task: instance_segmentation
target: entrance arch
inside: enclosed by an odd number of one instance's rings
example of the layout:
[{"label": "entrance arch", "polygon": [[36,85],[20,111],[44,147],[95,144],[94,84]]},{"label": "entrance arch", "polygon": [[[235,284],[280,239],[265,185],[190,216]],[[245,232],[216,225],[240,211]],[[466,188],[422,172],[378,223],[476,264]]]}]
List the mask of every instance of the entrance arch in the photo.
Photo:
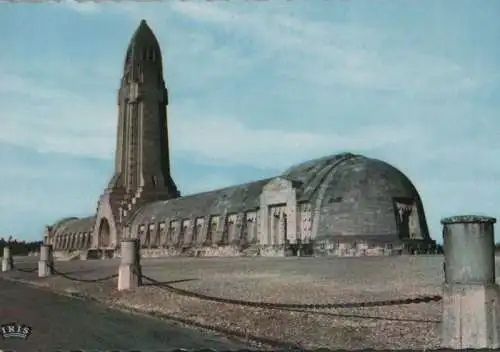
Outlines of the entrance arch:
[{"label": "entrance arch", "polygon": [[109,223],[107,219],[103,218],[100,222],[98,236],[98,248],[105,248],[109,246],[110,244],[110,228]]}]

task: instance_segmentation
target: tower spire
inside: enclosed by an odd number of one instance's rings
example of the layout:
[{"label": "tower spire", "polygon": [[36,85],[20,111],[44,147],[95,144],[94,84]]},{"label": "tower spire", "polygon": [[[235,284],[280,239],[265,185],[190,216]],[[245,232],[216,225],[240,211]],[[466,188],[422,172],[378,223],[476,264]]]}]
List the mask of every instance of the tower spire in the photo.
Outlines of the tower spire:
[{"label": "tower spire", "polygon": [[163,199],[177,197],[179,193],[170,173],[170,164],[167,117],[168,94],[163,78],[161,53],[159,44],[153,32],[143,18],[135,31],[130,41],[126,54],[124,71],[118,96],[119,113],[115,162],[115,173],[109,184],[108,189],[119,188],[129,195],[125,198],[132,198],[135,205],[138,201],[138,197],[146,197],[150,201],[158,198]]},{"label": "tower spire", "polygon": [[145,60],[150,60],[154,57],[158,58],[157,62],[160,70],[162,69],[161,64],[161,51],[159,43],[155,35],[152,30],[143,18],[132,36],[128,45],[126,57],[125,56],[124,72],[133,67],[134,63]]},{"label": "tower spire", "polygon": [[133,35],[127,48],[123,75],[118,93],[118,119],[117,138],[114,173],[106,189],[99,199],[94,237],[99,245],[107,235],[103,228],[109,229],[112,244],[117,245],[124,233],[125,225],[132,214],[145,203],[160,200],[166,200],[181,196],[170,174],[170,162],[168,136],[167,111],[168,97],[162,71],[162,59],[160,47],[153,32],[145,20],[142,20]]}]

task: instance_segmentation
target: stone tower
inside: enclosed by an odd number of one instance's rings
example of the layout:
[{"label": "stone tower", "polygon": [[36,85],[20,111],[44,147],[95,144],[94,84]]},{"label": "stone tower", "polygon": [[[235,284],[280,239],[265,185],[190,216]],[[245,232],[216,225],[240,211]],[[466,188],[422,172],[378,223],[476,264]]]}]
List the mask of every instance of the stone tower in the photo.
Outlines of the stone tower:
[{"label": "stone tower", "polygon": [[117,138],[114,173],[106,189],[99,199],[97,210],[97,216],[93,239],[93,248],[113,248],[118,244],[123,230],[123,225],[128,217],[143,204],[157,200],[165,200],[181,196],[170,174],[170,163],[166,106],[168,105],[168,94],[163,77],[162,58],[160,47],[156,38],[146,21],[142,20],[134,34],[127,49],[124,66],[124,70],[118,95],[118,115]]}]

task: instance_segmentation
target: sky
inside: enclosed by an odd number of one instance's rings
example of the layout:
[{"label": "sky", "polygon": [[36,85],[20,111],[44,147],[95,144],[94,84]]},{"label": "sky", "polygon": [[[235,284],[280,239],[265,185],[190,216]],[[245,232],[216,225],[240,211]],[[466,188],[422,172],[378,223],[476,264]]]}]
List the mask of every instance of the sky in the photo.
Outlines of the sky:
[{"label": "sky", "polygon": [[0,4],[0,236],[29,240],[42,239],[44,226],[67,216],[89,216],[95,211],[98,198],[112,175],[116,134],[118,89],[127,45],[141,19],[145,19],[155,32],[163,51],[164,73],[170,100],[168,109],[173,177],[184,195],[278,175],[296,162],[348,151],[383,160],[399,168],[415,183],[423,201],[432,237],[441,243],[441,217],[462,214],[480,214],[498,217],[500,197],[500,41],[500,0],[398,1],[329,0],[291,1],[171,1],[164,2],[86,3],[67,2],[36,4]]}]

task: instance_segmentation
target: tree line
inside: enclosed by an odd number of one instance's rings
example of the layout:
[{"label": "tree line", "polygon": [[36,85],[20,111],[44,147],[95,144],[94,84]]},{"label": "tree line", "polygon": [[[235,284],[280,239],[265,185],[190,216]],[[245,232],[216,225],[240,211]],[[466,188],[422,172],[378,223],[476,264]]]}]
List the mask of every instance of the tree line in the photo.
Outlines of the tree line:
[{"label": "tree line", "polygon": [[12,255],[28,255],[28,253],[34,251],[38,251],[43,242],[43,241],[30,242],[8,239],[0,238],[0,256],[4,255],[3,254],[3,248],[8,244],[11,249]]}]

